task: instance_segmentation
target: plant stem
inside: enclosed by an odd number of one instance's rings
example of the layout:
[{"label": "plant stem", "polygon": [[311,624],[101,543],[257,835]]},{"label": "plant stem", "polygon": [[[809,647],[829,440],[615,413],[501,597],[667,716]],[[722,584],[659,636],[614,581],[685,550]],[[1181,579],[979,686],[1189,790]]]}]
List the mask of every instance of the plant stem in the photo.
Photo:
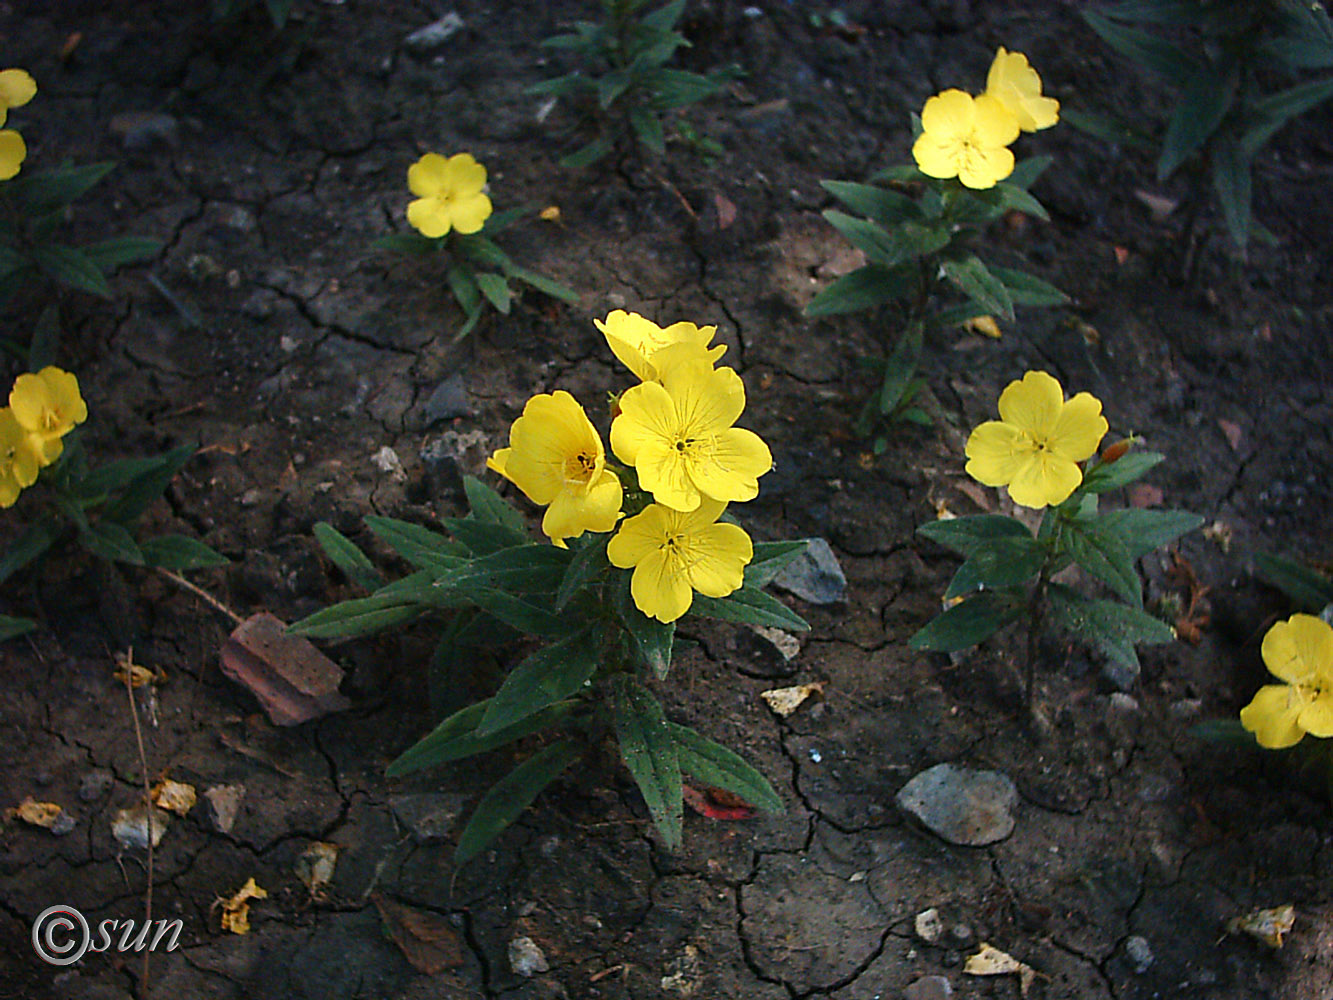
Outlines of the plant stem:
[{"label": "plant stem", "polygon": [[[125,676],[127,693],[140,761],[143,784],[145,816],[147,835],[147,858],[145,904],[145,928],[151,927],[154,868],[154,841],[155,807],[151,797],[150,783],[141,727],[134,695],[133,674],[133,650],[131,646],[126,657]],[[142,989],[146,993],[148,989],[150,969],[149,958],[152,949],[148,949],[143,955],[143,980]]]}]

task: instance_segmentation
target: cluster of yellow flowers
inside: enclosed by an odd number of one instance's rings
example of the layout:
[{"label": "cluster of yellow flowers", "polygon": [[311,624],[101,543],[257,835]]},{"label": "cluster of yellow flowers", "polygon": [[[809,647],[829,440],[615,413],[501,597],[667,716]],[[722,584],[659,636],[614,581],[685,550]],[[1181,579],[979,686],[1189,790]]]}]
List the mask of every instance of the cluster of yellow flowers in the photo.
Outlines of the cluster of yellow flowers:
[{"label": "cluster of yellow flowers", "polygon": [[72,374],[51,365],[34,374],[26,373],[17,378],[9,395],[9,406],[0,409],[0,507],[7,508],[15,503],[21,491],[35,482],[40,470],[56,461],[63,451],[63,436],[87,418],[87,406],[80,394],[77,378]]},{"label": "cluster of yellow flowers", "polygon": [[487,181],[487,170],[469,153],[460,153],[446,158],[438,153],[427,153],[408,169],[408,188],[417,198],[409,203],[406,212],[409,223],[423,235],[433,239],[446,235],[451,229],[465,235],[479,232],[492,212],[492,203],[484,191]]},{"label": "cluster of yellow flowers", "polygon": [[586,532],[618,531],[608,544],[608,560],[619,569],[633,569],[631,596],[643,614],[668,623],[687,612],[695,592],[721,598],[742,586],[744,569],[754,556],[751,540],[739,526],[718,521],[729,502],[751,500],[758,494],[758,478],[772,469],[771,451],[757,434],[734,426],[745,406],[745,387],[734,369],[714,366],[726,347],[709,346],[717,327],[681,322],[664,328],[637,314],[617,310],[595,323],[615,355],[642,381],[619,396],[610,430],[613,455],[636,471],[639,490],[652,501],[638,511],[623,511],[625,496],[619,476],[609,467],[601,438],[578,402],[564,390],[532,397],[510,430],[510,447],[497,450],[487,465],[514,483],[535,503],[548,506],[541,527],[557,546]]},{"label": "cluster of yellow flowers", "polygon": [[1063,503],[1084,480],[1080,463],[1091,457],[1109,428],[1099,399],[1083,391],[1066,402],[1059,381],[1044,371],[1030,371],[1006,387],[998,401],[1000,421],[988,421],[975,428],[966,443],[967,473],[988,487],[1006,486],[1015,504],[1038,509]]},{"label": "cluster of yellow flowers", "polygon": [[1254,734],[1258,743],[1267,749],[1282,749],[1296,745],[1308,734],[1317,738],[1333,738],[1333,628],[1320,618],[1306,614],[1296,614],[1286,621],[1275,624],[1266,634],[1261,647],[1262,658],[1271,673],[1285,683],[1264,685],[1240,714],[1241,726]]},{"label": "cluster of yellow flowers", "polygon": [[[25,105],[35,96],[37,89],[35,81],[25,70],[12,68],[0,71],[0,126],[5,124],[9,109]],[[0,128],[0,180],[7,180],[17,175],[27,153],[26,145],[20,133],[12,129]]]},{"label": "cluster of yellow flowers", "polygon": [[928,99],[921,113],[922,131],[911,150],[919,168],[926,175],[942,179],[957,177],[962,184],[972,189],[988,189],[1011,174],[1016,160],[1008,146],[1018,138],[1020,131],[1033,132],[1057,124],[1059,101],[1042,95],[1042,82],[1023,53],[1009,52],[1000,47],[989,71],[986,91],[977,98],[960,89],[949,89]]}]

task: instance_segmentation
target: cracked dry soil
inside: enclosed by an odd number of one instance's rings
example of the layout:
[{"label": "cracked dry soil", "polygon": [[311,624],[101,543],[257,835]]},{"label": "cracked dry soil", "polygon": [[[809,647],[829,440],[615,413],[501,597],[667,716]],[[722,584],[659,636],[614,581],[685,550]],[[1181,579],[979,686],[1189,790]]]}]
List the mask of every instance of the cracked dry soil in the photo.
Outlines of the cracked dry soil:
[{"label": "cracked dry soil", "polygon": [[[728,95],[689,116],[727,151],[711,166],[679,148],[651,170],[564,171],[553,165],[574,118],[560,107],[543,123],[524,88],[550,72],[539,40],[595,4],[456,2],[466,28],[437,53],[410,54],[402,40],[445,9],[414,0],[297,3],[298,17],[276,38],[259,13],[213,25],[198,4],[11,0],[0,13],[7,64],[31,68],[42,89],[23,115],[32,165],[114,158],[121,165],[68,220],[75,239],[130,232],[163,238],[160,258],[116,277],[111,302],[68,297],[63,365],[78,371],[93,414],[85,433],[100,456],[139,455],[188,440],[203,447],[152,514],[156,526],[194,533],[234,560],[200,581],[241,611],[268,609],[290,621],[352,592],[320,558],[309,529],[322,519],[364,542],[361,516],[374,511],[428,523],[461,509],[460,472],[476,472],[531,393],[565,387],[589,402],[622,380],[589,321],[616,307],[717,325],[750,389],[747,423],[772,443],[777,465],[748,514],[758,537],[826,536],[851,584],[845,605],[799,608],[814,628],[790,664],[736,629],[698,628],[663,694],[673,715],[749,755],[784,794],[786,815],[729,824],[690,817],[680,852],[661,851],[629,779],[608,760],[561,781],[476,863],[455,870],[449,842],[422,840],[396,820],[389,797],[414,791],[476,796],[507,764],[494,758],[389,783],[383,767],[424,731],[424,631],[335,648],[354,709],[292,730],[275,730],[215,665],[227,622],[154,577],[57,556],[5,597],[47,627],[2,649],[0,805],[33,797],[62,803],[79,821],[64,838],[14,823],[0,829],[0,997],[136,998],[896,998],[922,975],[946,976],[958,997],[1017,997],[1017,979],[964,977],[962,959],[986,939],[1039,971],[1031,994],[1055,1000],[1333,998],[1330,807],[1259,753],[1200,744],[1188,731],[1200,719],[1231,716],[1262,680],[1257,636],[1287,605],[1250,576],[1251,551],[1327,558],[1330,491],[1329,113],[1319,111],[1282,135],[1260,164],[1256,211],[1281,239],[1241,267],[1209,254],[1197,285],[1175,285],[1176,220],[1154,223],[1132,193],[1153,184],[1149,160],[1062,126],[1022,142],[1057,161],[1037,188],[1054,219],[995,233],[1003,251],[1072,294],[1070,309],[1028,313],[996,343],[951,331],[929,343],[925,363],[938,427],[900,432],[877,458],[849,430],[869,383],[858,362],[883,336],[866,318],[810,323],[799,310],[844,248],[820,218],[822,178],[858,179],[907,155],[909,111],[943,86],[978,87],[996,45],[1027,52],[1065,106],[1127,114],[1161,107],[1163,95],[1110,59],[1067,2],[845,2],[840,9],[865,31],[816,32],[800,3],[691,2],[689,65],[738,62],[748,74]],[[977,509],[962,475],[961,441],[1009,380],[1038,365],[1102,398],[1115,432],[1137,431],[1171,459],[1152,476],[1165,501],[1227,526],[1230,551],[1195,533],[1180,548],[1210,592],[1212,620],[1199,642],[1147,650],[1132,701],[1116,697],[1082,650],[1048,644],[1037,677],[1050,729],[1034,738],[1023,727],[1012,634],[954,661],[908,652],[904,640],[934,613],[954,560],[912,534],[942,500],[960,514]],[[488,166],[497,207],[560,205],[561,225],[530,219],[505,236],[514,257],[583,292],[582,310],[532,295],[454,347],[455,311],[432,264],[369,252],[370,240],[403,224],[405,166],[424,150],[471,151]],[[95,920],[141,916],[145,859],[117,848],[108,817],[136,800],[140,771],[125,693],[112,681],[110,652],[128,647],[170,680],[141,705],[150,770],[198,785],[244,784],[240,814],[226,835],[193,814],[170,827],[156,855],[154,915],[184,919],[182,948],[142,964],[98,955],[66,971],[38,962],[27,939],[34,916],[59,901]],[[905,819],[893,796],[914,773],[944,760],[999,769],[1022,793],[1015,833],[987,849],[949,846]],[[448,920],[460,946],[453,969],[423,976],[382,931],[372,893]],[[1282,951],[1224,933],[1228,918],[1289,902],[1298,920]],[[827,701],[779,721],[757,695],[783,678],[825,681]],[[312,901],[292,865],[312,840],[343,848],[327,898]],[[271,895],[252,906],[249,936],[222,934],[215,902],[253,876]],[[511,972],[507,944],[522,935],[539,943],[551,969],[528,979]],[[442,380],[462,376],[468,412],[436,422],[427,401]],[[170,115],[165,133],[125,145],[125,115]],[[915,938],[913,916],[936,906],[947,931],[934,945]],[[1143,562],[1150,598],[1174,587],[1162,560]],[[31,325],[39,303],[19,300],[5,316],[10,335]],[[381,473],[370,457],[389,445],[406,475]],[[85,801],[79,783],[101,768],[111,788]]]}]

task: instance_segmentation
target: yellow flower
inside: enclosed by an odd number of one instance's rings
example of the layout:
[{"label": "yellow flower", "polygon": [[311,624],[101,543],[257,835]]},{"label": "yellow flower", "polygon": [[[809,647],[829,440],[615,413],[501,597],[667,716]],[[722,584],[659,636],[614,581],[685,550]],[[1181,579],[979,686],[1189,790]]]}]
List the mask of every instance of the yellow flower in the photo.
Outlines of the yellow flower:
[{"label": "yellow flower", "polygon": [[9,109],[27,104],[37,93],[37,85],[31,75],[22,69],[12,68],[0,71],[0,126],[5,123]]},{"label": "yellow flower", "polygon": [[706,498],[721,502],[752,500],[758,493],[758,477],[772,469],[772,454],[759,436],[750,431],[733,427],[745,406],[745,389],[740,377],[730,368],[713,369],[705,362],[697,360],[672,366],[660,382],[644,382],[624,392],[619,401],[620,413],[611,424],[611,445],[617,457],[636,468],[640,486],[652,494],[656,502],[679,511],[693,511]]},{"label": "yellow flower", "polygon": [[1263,686],[1239,715],[1243,727],[1254,734],[1258,743],[1265,748],[1280,749],[1295,745],[1307,734],[1320,738],[1333,737],[1333,629],[1321,619],[1307,614],[1296,614],[1286,621],[1275,624],[1264,637],[1261,650],[1263,659],[1270,672],[1285,683]]},{"label": "yellow flower", "polygon": [[407,206],[408,221],[426,237],[435,238],[443,236],[453,229],[463,235],[479,232],[492,212],[491,200],[483,191],[487,177],[485,168],[469,154],[461,153],[447,158],[435,153],[427,153],[408,169],[408,189],[418,197]]},{"label": "yellow flower", "polygon": [[986,94],[999,100],[1017,120],[1022,131],[1032,132],[1053,126],[1058,120],[1059,102],[1053,98],[1042,96],[1042,82],[1024,54],[1006,51],[1002,46],[998,51],[988,74]]},{"label": "yellow flower", "polygon": [[14,417],[31,438],[42,466],[49,465],[59,457],[63,449],[62,436],[87,419],[87,406],[80,393],[76,375],[48,365],[36,374],[26,373],[17,377],[9,397],[10,407]]},{"label": "yellow flower", "polygon": [[[613,354],[643,381],[660,381],[666,367],[690,357],[703,357],[711,364],[716,362],[726,350],[725,345],[707,347],[716,332],[716,326],[699,327],[690,322],[678,322],[664,329],[637,313],[615,310],[608,315],[605,321],[593,320],[603,334]],[[678,349],[664,354],[658,353],[672,347]],[[690,345],[682,350],[678,345]]]},{"label": "yellow flower", "polygon": [[1078,464],[1092,455],[1108,429],[1099,400],[1084,391],[1065,402],[1059,381],[1043,371],[1028,371],[1021,381],[1011,382],[999,397],[998,408],[1002,420],[983,423],[973,430],[966,444],[967,473],[987,486],[1007,486],[1014,503],[1037,509],[1062,503],[1080,484],[1083,476]]},{"label": "yellow flower", "polygon": [[706,499],[693,512],[683,513],[655,503],[625,522],[608,544],[607,555],[612,565],[623,569],[634,568],[630,587],[634,603],[645,615],[670,623],[681,617],[691,607],[694,590],[709,597],[726,597],[743,584],[744,567],[753,559],[753,545],[747,534],[737,525],[716,522],[726,505]]},{"label": "yellow flower", "polygon": [[12,410],[6,407],[0,410],[0,508],[7,508],[13,505],[21,490],[36,481],[41,463],[31,436],[15,417]]},{"label": "yellow flower", "polygon": [[985,94],[975,98],[961,90],[951,89],[928,99],[921,113],[922,132],[913,146],[912,153],[921,171],[929,176],[944,179],[956,177],[968,188],[988,189],[1011,174],[1014,167],[1014,156],[1007,146],[1017,138],[1020,130],[1018,120],[996,97]]},{"label": "yellow flower", "polygon": [[497,450],[486,465],[514,483],[535,503],[548,506],[541,527],[556,545],[563,547],[565,538],[581,536],[585,531],[604,532],[613,530],[621,512],[622,487],[614,473],[605,468],[605,453],[601,439],[578,402],[563,390],[532,397],[510,429],[510,447]]},{"label": "yellow flower", "polygon": [[9,129],[1,129],[0,134],[0,180],[9,180],[18,174],[27,153],[26,145],[21,135],[16,131]]}]

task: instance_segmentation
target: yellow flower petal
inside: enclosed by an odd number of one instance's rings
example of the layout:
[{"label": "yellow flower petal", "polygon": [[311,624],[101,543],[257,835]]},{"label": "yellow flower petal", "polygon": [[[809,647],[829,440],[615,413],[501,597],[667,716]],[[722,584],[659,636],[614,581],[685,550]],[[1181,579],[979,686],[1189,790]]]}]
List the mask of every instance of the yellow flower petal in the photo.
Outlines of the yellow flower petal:
[{"label": "yellow flower petal", "polygon": [[1061,386],[1055,378],[1043,371],[1028,371],[1022,379],[1011,382],[999,397],[998,408],[1002,420],[1020,430],[1045,437],[1051,434],[1057,423],[1064,405]]},{"label": "yellow flower petal", "polygon": [[472,155],[467,153],[459,153],[448,158],[443,165],[442,172],[443,186],[452,191],[457,198],[479,193],[486,184],[487,176],[485,167],[476,161]]},{"label": "yellow flower petal", "polygon": [[665,388],[655,382],[646,381],[622,394],[619,399],[620,413],[612,423],[610,434],[612,450],[620,460],[631,466],[637,466],[639,449],[652,442],[664,443],[672,436],[676,422],[676,408]]},{"label": "yellow flower petal", "polygon": [[16,131],[9,129],[2,129],[0,133],[0,180],[9,180],[18,174],[27,152],[26,145],[21,135]]},{"label": "yellow flower petal", "polygon": [[1022,465],[1014,479],[1008,485],[1010,495],[1014,502],[1023,506],[1037,509],[1060,504],[1069,497],[1082,481],[1081,471],[1075,463],[1060,458],[1049,452],[1038,452],[1034,451]]},{"label": "yellow flower petal", "polygon": [[[640,486],[651,494],[657,503],[682,512],[695,511],[704,497],[692,477],[690,464],[687,457],[667,440],[654,439],[639,449],[636,467]],[[613,422],[613,442],[615,426]]]},{"label": "yellow flower petal", "polygon": [[445,205],[438,199],[433,197],[423,197],[410,202],[406,211],[406,217],[411,225],[428,238],[434,239],[447,235],[452,225],[451,216]]},{"label": "yellow flower petal", "polygon": [[1333,737],[1333,691],[1321,691],[1301,711],[1298,718],[1298,724],[1304,731],[1317,738],[1326,738]]},{"label": "yellow flower petal", "polygon": [[480,231],[493,211],[492,203],[487,195],[481,192],[455,200],[451,205],[451,215],[453,226],[460,234],[471,234]]},{"label": "yellow flower petal", "polygon": [[663,379],[663,385],[672,400],[680,422],[690,438],[697,438],[718,433],[734,424],[745,408],[745,392],[743,382],[734,370],[728,367],[713,369],[701,363],[675,365]]},{"label": "yellow flower petal", "polygon": [[690,478],[699,492],[715,500],[728,502],[753,500],[758,494],[758,478],[772,469],[773,464],[770,450],[763,440],[754,432],[741,428],[730,428],[716,437],[709,456],[710,461],[689,466]]},{"label": "yellow flower petal", "polygon": [[658,504],[651,504],[639,514],[625,520],[608,544],[607,555],[612,565],[622,569],[634,567],[659,547],[666,535],[666,510]]},{"label": "yellow flower petal", "polygon": [[[613,310],[604,321],[594,319],[594,323],[603,334],[614,355],[643,381],[659,380],[665,370],[650,360],[659,352],[681,345],[693,345],[704,349],[716,333],[716,326],[699,327],[690,322],[678,322],[664,329],[641,315],[620,310]],[[663,363],[671,365],[692,357],[706,356],[710,366],[726,350],[724,345],[702,353],[690,350],[663,355]]]},{"label": "yellow flower petal", "polygon": [[550,504],[565,489],[576,489],[585,493],[600,476],[604,455],[600,438],[580,405],[568,392],[559,389],[553,394],[540,394],[531,398],[510,430],[510,450],[504,461],[504,474],[512,481],[536,504]]},{"label": "yellow flower petal", "polygon": [[1022,53],[1011,53],[1000,47],[988,75],[986,93],[1001,101],[1017,119],[1021,129],[1030,132],[1050,127],[1058,121],[1059,103],[1055,99],[1043,96],[1041,79]]},{"label": "yellow flower petal", "polygon": [[1251,702],[1240,713],[1240,721],[1245,729],[1254,734],[1258,743],[1267,749],[1282,749],[1299,743],[1306,733],[1297,722],[1306,704],[1296,689],[1287,685],[1266,685],[1259,690]]},{"label": "yellow flower petal", "polygon": [[506,470],[506,468],[509,457],[512,452],[512,448],[503,448],[497,450],[494,454],[487,459],[486,466],[507,479],[510,478]]},{"label": "yellow flower petal", "polygon": [[[11,408],[0,409],[0,482],[12,484],[15,499],[19,489],[32,485],[37,479],[41,466],[51,463],[44,461],[43,441],[37,440],[17,420]],[[54,447],[51,462],[60,455],[60,443],[59,437],[53,439]]]},{"label": "yellow flower petal", "polygon": [[[12,68],[0,71],[0,108],[7,109],[26,105],[37,93],[37,86],[32,76],[24,69]],[[4,119],[0,116],[0,125]]]},{"label": "yellow flower petal", "polygon": [[974,120],[974,101],[971,95],[959,89],[948,89],[928,99],[921,113],[922,131],[944,138],[962,138],[971,132]]},{"label": "yellow flower petal", "polygon": [[725,597],[741,587],[744,577],[744,568],[753,559],[753,545],[748,535],[739,526],[727,523],[715,523],[692,536],[691,552],[694,558],[688,569],[690,586],[699,593],[712,597]]},{"label": "yellow flower petal", "polygon": [[598,482],[586,493],[566,489],[558,494],[548,508],[542,522],[543,532],[557,544],[562,544],[566,538],[579,538],[585,531],[606,532],[613,530],[618,519],[623,498],[621,485],[615,474],[605,470]]},{"label": "yellow flower petal", "polygon": [[1060,457],[1075,462],[1081,462],[1091,457],[1109,428],[1108,423],[1101,413],[1102,405],[1100,401],[1088,393],[1082,392],[1065,402],[1049,439],[1049,446]]},{"label": "yellow flower petal", "polygon": [[982,94],[974,100],[974,133],[980,145],[1000,147],[1007,146],[1018,138],[1020,131],[1019,121],[1005,104],[990,94]]},{"label": "yellow flower petal", "polygon": [[973,150],[960,161],[957,175],[960,182],[966,187],[977,190],[985,190],[993,187],[1013,172],[1015,161],[1012,151],[1003,147],[986,147]]},{"label": "yellow flower petal", "polygon": [[1321,619],[1307,614],[1296,614],[1284,622],[1279,622],[1272,626],[1265,636],[1261,648],[1261,655],[1270,672],[1278,678],[1291,684],[1312,685],[1323,679],[1333,667],[1333,629]]},{"label": "yellow flower petal", "polygon": [[658,549],[647,556],[635,567],[631,580],[631,595],[637,607],[646,615],[666,623],[677,620],[687,612],[692,602],[693,592],[687,579],[664,550]]},{"label": "yellow flower petal", "polygon": [[912,148],[912,154],[920,170],[926,175],[940,179],[947,179],[957,176],[959,167],[957,155],[957,140],[943,138],[935,134],[923,132],[916,140]]},{"label": "yellow flower petal", "polygon": [[977,426],[970,435],[965,447],[965,454],[969,460],[966,466],[966,473],[985,485],[995,487],[1006,485],[1013,480],[1031,453],[1031,446],[1026,446],[1020,431],[1012,425],[997,421],[990,421]]},{"label": "yellow flower petal", "polygon": [[409,191],[420,198],[434,197],[446,188],[446,159],[438,153],[427,153],[409,167],[407,175]]}]

